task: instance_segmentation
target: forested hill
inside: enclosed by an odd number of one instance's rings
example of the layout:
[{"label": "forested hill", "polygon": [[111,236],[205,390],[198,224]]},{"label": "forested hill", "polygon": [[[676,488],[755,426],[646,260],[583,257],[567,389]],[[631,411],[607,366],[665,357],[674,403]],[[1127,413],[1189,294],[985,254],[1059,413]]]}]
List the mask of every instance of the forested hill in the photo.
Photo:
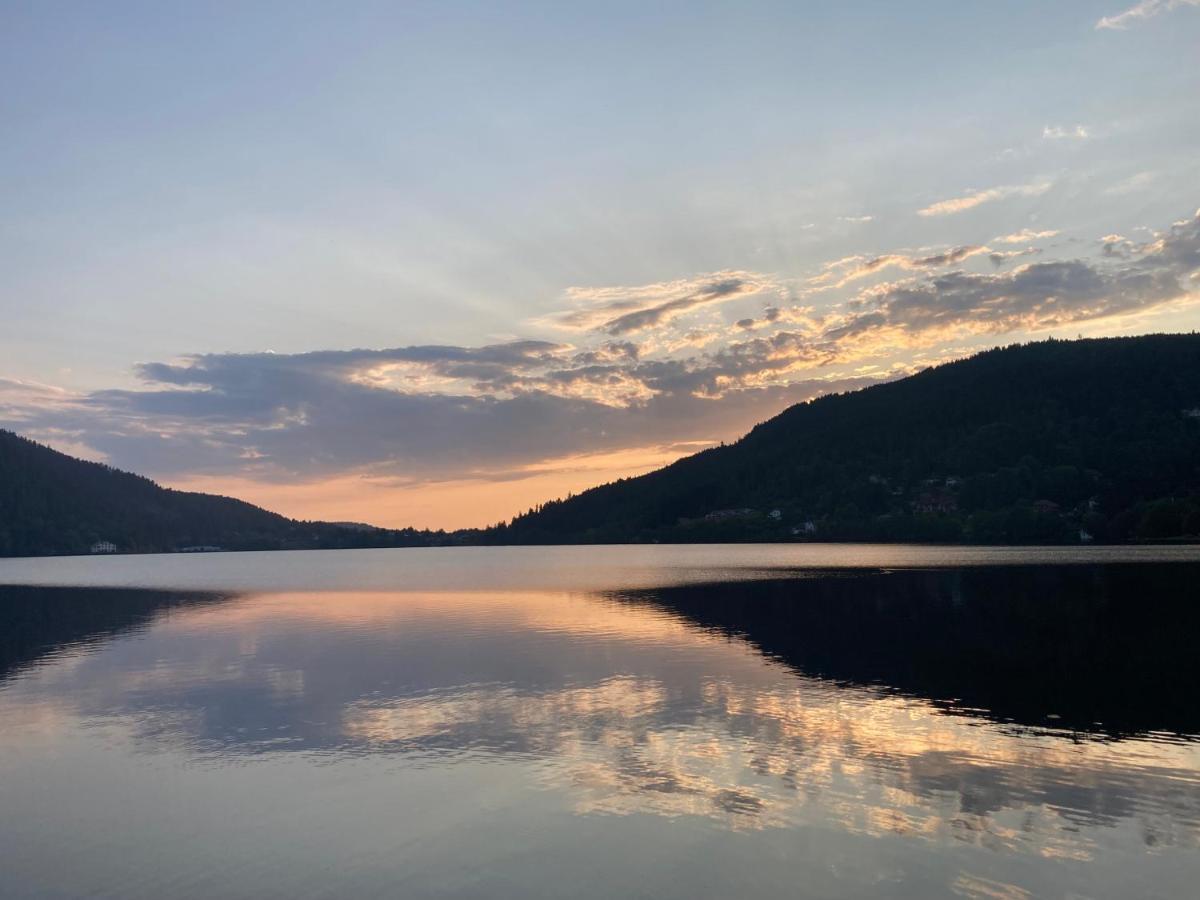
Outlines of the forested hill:
[{"label": "forested hill", "polygon": [[232,498],[164,489],[145,478],[67,456],[0,429],[0,556],[87,553],[97,542],[109,542],[120,552],[159,552],[216,547],[232,550],[496,543],[770,540],[908,540],[1001,543],[1200,539],[1200,334],[1044,342],[996,349],[894,382],[797,405],[757,427],[737,443],[695,454],[661,470],[551,502],[496,529],[450,533],[295,521]]},{"label": "forested hill", "polygon": [[165,552],[194,548],[249,549],[282,549],[365,546],[404,546],[446,542],[447,536],[439,532],[395,531],[291,520],[234,498],[164,489],[148,479],[99,464],[73,458],[4,430],[0,430],[0,556],[88,553],[95,543],[108,542],[119,552]]},{"label": "forested hill", "polygon": [[992,350],[900,380],[791,407],[731,445],[707,450],[647,475],[615,482],[538,508],[489,534],[497,543],[751,540],[919,540],[993,543],[1158,540],[1200,537],[1200,333],[1123,338],[1041,342]]}]

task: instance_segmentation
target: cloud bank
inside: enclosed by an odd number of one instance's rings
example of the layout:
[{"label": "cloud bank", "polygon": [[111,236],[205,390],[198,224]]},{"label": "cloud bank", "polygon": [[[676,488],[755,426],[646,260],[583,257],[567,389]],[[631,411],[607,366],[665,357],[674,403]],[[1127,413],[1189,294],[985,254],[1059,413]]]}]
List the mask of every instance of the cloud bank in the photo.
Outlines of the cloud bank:
[{"label": "cloud bank", "polygon": [[[922,349],[1005,334],[1022,334],[1141,312],[1194,296],[1200,291],[1200,212],[1139,243],[1111,234],[1086,258],[1035,261],[997,270],[1041,248],[992,251],[981,245],[957,245],[934,252],[884,254],[839,260],[793,285],[767,273],[727,272],[631,288],[576,288],[566,292],[563,311],[541,321],[570,339],[523,339],[479,346],[425,345],[296,353],[213,353],[137,366],[141,388],[75,394],[29,382],[0,379],[0,419],[18,430],[158,477],[225,476],[280,483],[360,475],[414,484],[469,478],[500,481],[583,454],[706,443],[734,437],[788,405],[832,391],[854,389],[920,367]],[[998,244],[1021,244],[1057,234],[1028,229],[995,239]],[[804,299],[837,286],[848,292],[819,309]],[[901,280],[880,280],[887,271],[900,272]]]}]

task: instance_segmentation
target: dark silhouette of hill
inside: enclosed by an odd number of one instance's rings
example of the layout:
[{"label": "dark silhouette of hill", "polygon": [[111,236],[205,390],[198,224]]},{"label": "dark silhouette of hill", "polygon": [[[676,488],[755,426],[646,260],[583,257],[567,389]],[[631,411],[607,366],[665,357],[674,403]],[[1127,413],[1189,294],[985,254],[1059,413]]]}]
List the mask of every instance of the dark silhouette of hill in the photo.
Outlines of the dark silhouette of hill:
[{"label": "dark silhouette of hill", "polygon": [[995,349],[897,381],[793,406],[734,443],[690,456],[656,472],[607,484],[563,500],[551,501],[492,529],[448,533],[293,520],[232,498],[166,489],[143,477],[71,457],[0,429],[0,556],[87,553],[96,542],[111,542],[120,552],[164,552],[200,547],[232,550],[421,546],[456,544],[843,540],[1042,543],[1200,540],[1200,333],[1038,343]]},{"label": "dark silhouette of hill", "polygon": [[793,406],[731,445],[710,449],[648,474],[618,481],[538,507],[489,532],[486,539],[501,543],[775,540],[904,540],[993,543],[1041,543],[1188,539],[1200,536],[1200,334],[1042,342],[995,349],[900,380]]},{"label": "dark silhouette of hill", "polygon": [[226,595],[209,592],[182,593],[135,589],[92,589],[12,586],[0,586],[0,618],[5,623],[0,632],[0,683],[25,667],[67,649],[102,645],[108,639],[145,628],[159,616],[174,609],[216,603],[228,599]]},{"label": "dark silhouette of hill", "polygon": [[1200,711],[1190,699],[1200,668],[1192,637],[1200,626],[1200,607],[1191,600],[1200,565],[1017,566],[955,569],[810,573],[809,577],[775,581],[704,584],[620,592],[617,599],[660,606],[706,628],[745,639],[764,653],[805,674],[840,683],[867,685],[931,700],[951,714],[977,715],[1021,725],[1063,727],[1110,737],[1161,730],[1194,735],[1200,727]]},{"label": "dark silhouette of hill", "polygon": [[229,497],[165,489],[148,479],[103,465],[70,457],[5,430],[0,430],[0,556],[48,555],[88,553],[95,542],[110,542],[120,552],[164,552],[200,547],[234,550],[390,546],[419,546],[450,541],[443,532],[371,529],[360,526],[297,521]]}]

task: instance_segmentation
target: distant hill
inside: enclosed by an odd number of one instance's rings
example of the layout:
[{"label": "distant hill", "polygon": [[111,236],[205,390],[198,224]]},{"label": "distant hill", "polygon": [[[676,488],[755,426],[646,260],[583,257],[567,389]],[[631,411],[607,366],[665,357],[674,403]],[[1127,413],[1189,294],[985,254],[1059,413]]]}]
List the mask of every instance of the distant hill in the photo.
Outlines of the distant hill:
[{"label": "distant hill", "polygon": [[1197,539],[1200,534],[1200,333],[1043,342],[992,350],[900,380],[793,406],[732,444],[698,453],[655,472],[598,487],[568,499],[549,502],[488,533],[487,540],[503,543],[764,540],[904,540],[1000,543]]},{"label": "distant hill", "polygon": [[296,521],[233,498],[163,488],[148,479],[96,463],[75,459],[5,430],[0,430],[0,556],[46,555],[89,553],[94,544],[108,542],[119,552],[167,552],[188,549],[284,549],[381,546],[416,546],[448,542],[450,537],[441,532],[373,529],[364,526]]},{"label": "distant hill", "polygon": [[734,443],[705,451],[646,475],[622,480],[550,502],[493,529],[454,532],[378,529],[358,523],[299,522],[235,499],[163,488],[148,479],[66,455],[0,429],[0,556],[86,553],[104,541],[120,552],[422,546],[456,544],[854,540],[998,543],[1053,543],[1200,540],[1200,333],[1038,343],[995,349],[894,382],[793,406]]}]

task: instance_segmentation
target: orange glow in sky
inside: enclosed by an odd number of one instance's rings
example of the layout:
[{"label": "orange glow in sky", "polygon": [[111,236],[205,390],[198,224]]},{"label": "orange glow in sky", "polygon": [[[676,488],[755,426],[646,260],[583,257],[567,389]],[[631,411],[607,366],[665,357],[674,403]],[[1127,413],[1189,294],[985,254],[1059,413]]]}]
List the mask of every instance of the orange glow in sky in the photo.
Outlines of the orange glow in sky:
[{"label": "orange glow in sky", "polygon": [[573,456],[527,466],[522,477],[493,481],[487,477],[416,483],[364,475],[341,476],[318,481],[285,484],[235,477],[204,476],[168,482],[167,487],[236,497],[293,518],[361,522],[386,527],[419,527],[452,529],[484,526],[507,520],[541,500],[566,496],[616,479],[651,471],[699,449],[703,446],[639,447],[610,453]]}]

